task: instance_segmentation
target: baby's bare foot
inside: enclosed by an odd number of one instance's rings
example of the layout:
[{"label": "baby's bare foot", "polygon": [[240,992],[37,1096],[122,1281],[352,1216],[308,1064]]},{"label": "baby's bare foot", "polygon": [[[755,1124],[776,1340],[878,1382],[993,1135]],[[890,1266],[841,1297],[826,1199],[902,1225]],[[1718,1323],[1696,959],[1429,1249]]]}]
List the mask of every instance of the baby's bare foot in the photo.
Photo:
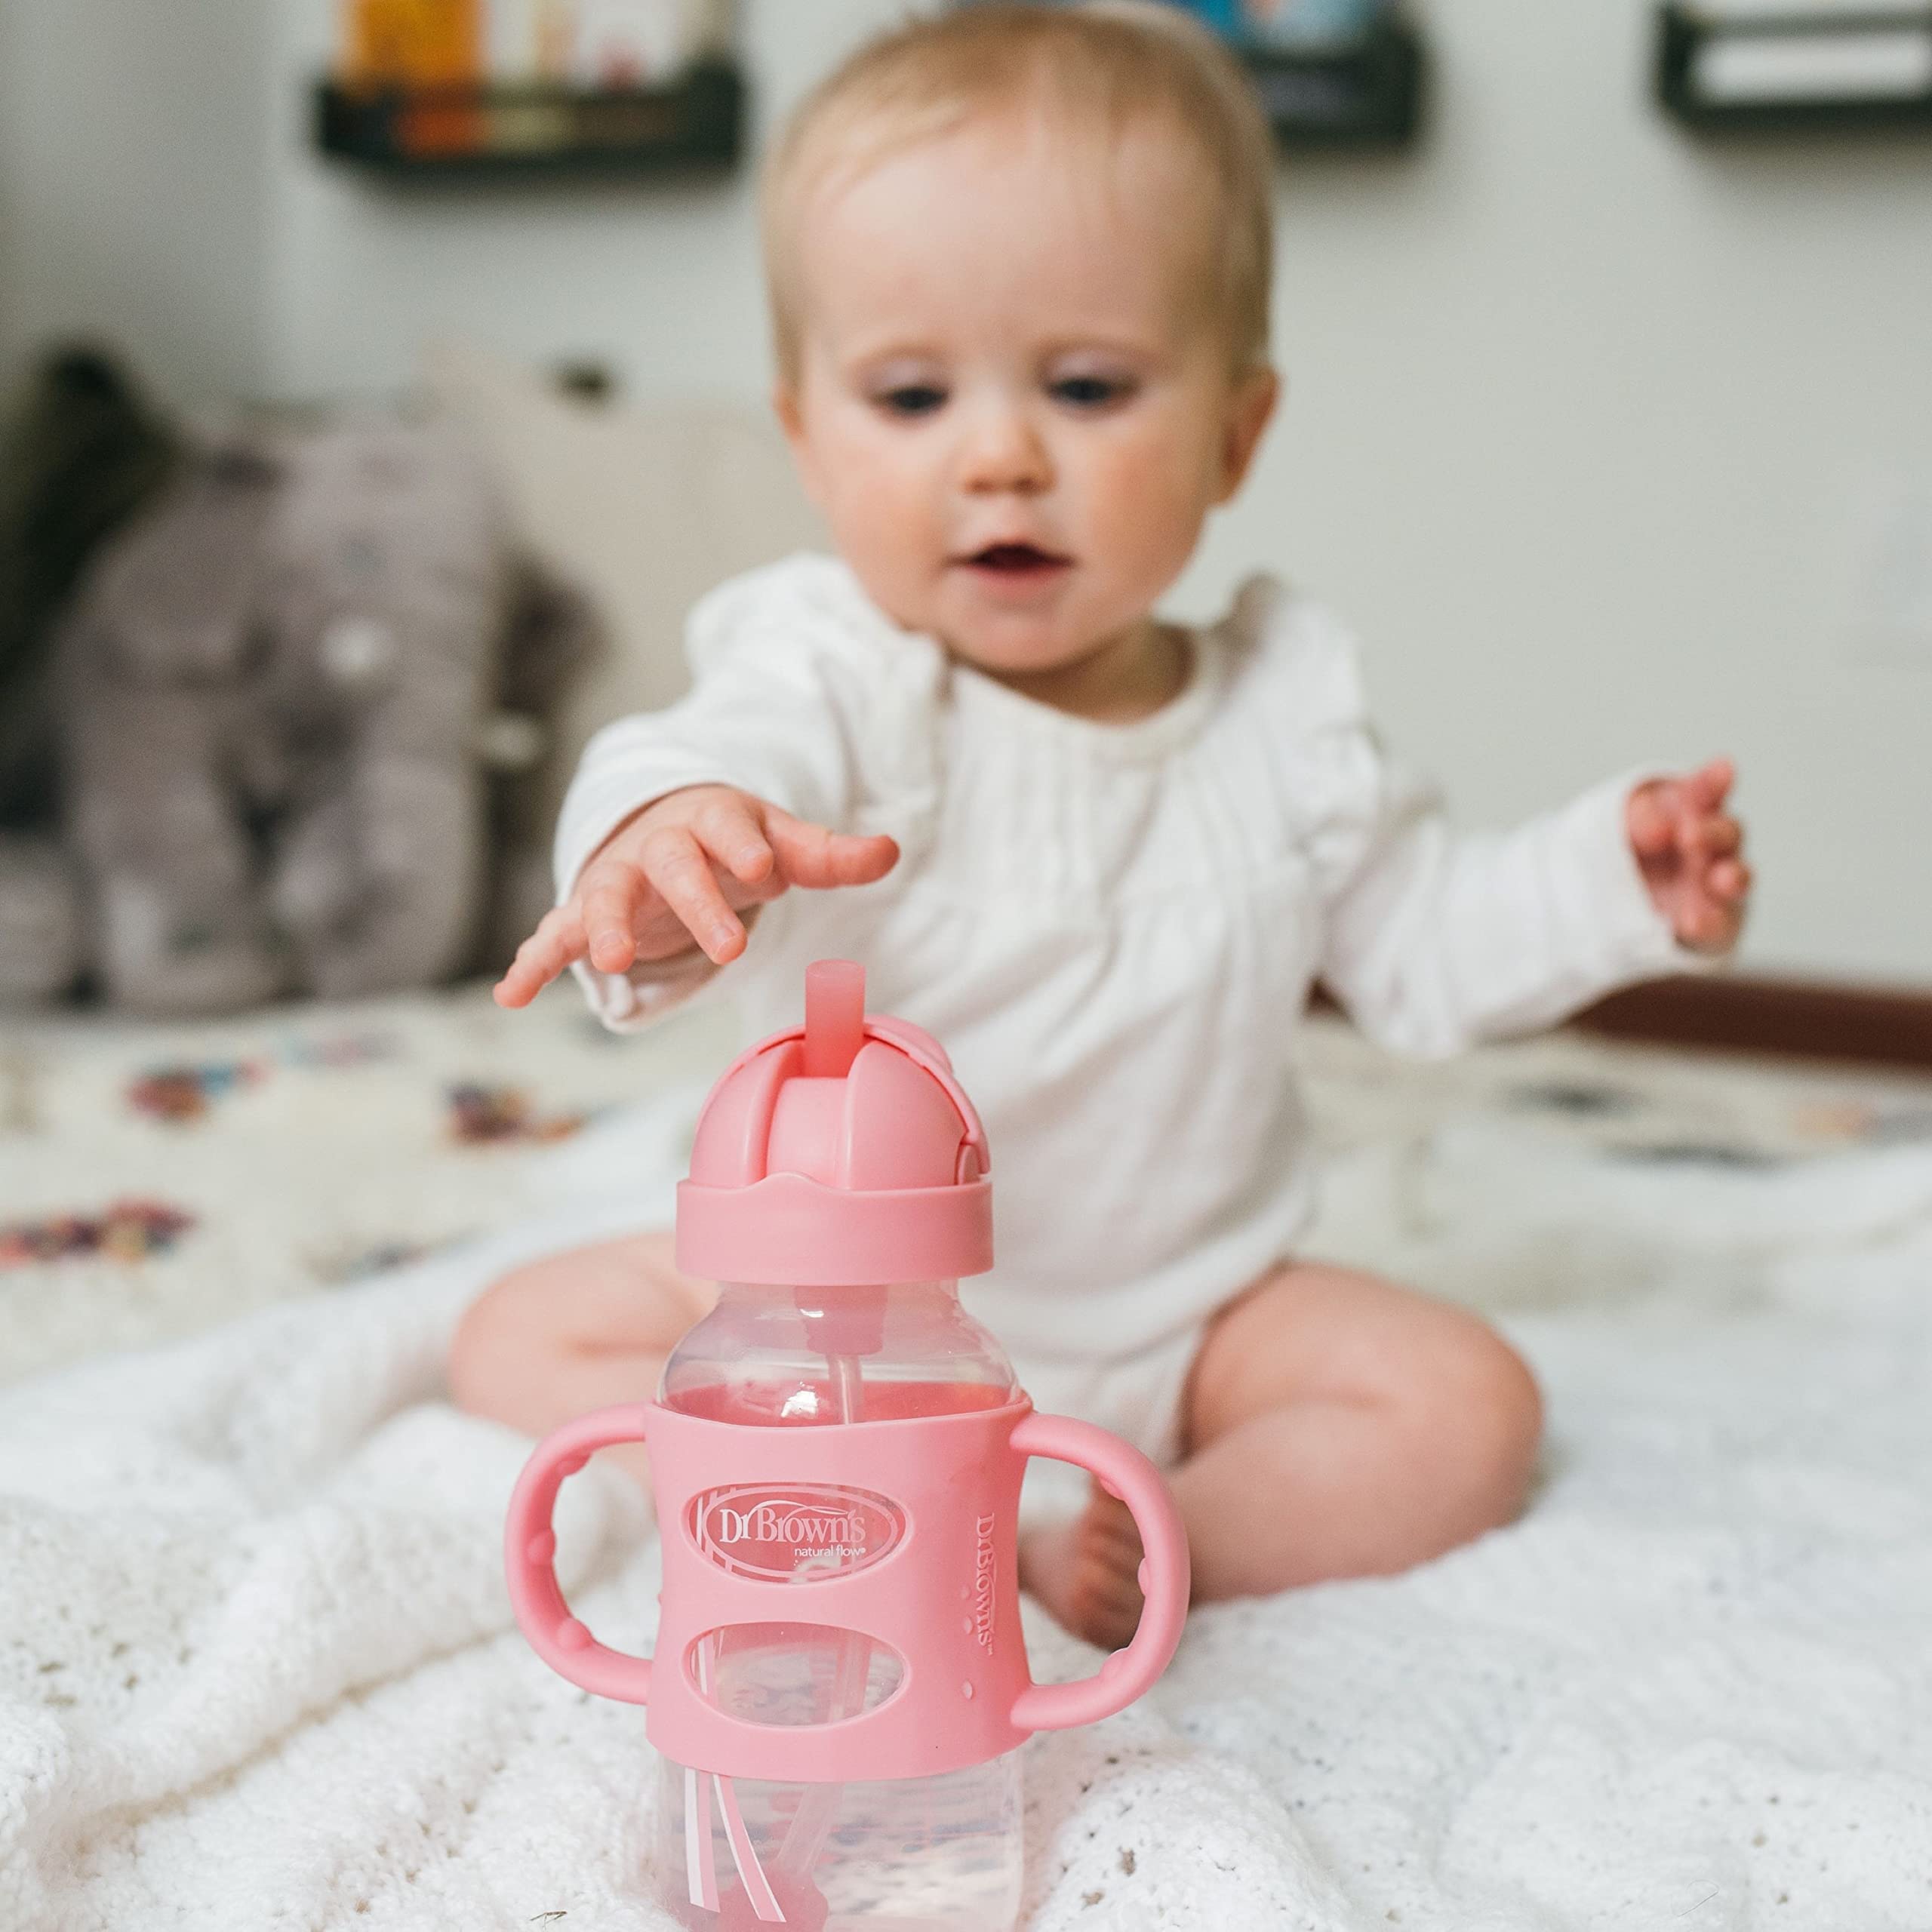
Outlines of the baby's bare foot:
[{"label": "baby's bare foot", "polygon": [[1103,1648],[1118,1649],[1131,1641],[1143,1603],[1138,1574],[1144,1551],[1131,1515],[1124,1503],[1095,1487],[1081,1515],[1069,1522],[1044,1527],[1022,1534],[1019,1550],[1020,1580],[1069,1631]]}]

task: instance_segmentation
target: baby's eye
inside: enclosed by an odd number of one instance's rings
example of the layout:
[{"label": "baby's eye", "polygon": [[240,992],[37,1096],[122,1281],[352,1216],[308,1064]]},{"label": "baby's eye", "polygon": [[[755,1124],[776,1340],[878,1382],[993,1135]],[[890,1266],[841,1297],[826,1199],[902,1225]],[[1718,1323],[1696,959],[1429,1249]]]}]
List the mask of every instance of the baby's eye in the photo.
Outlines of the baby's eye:
[{"label": "baby's eye", "polygon": [[913,383],[900,384],[878,393],[874,398],[875,404],[888,414],[903,417],[916,417],[931,414],[944,405],[947,393],[936,384]]},{"label": "baby's eye", "polygon": [[1049,385],[1049,392],[1054,399],[1080,410],[1095,410],[1123,401],[1133,392],[1134,383],[1126,377],[1091,374],[1077,374],[1055,378]]}]

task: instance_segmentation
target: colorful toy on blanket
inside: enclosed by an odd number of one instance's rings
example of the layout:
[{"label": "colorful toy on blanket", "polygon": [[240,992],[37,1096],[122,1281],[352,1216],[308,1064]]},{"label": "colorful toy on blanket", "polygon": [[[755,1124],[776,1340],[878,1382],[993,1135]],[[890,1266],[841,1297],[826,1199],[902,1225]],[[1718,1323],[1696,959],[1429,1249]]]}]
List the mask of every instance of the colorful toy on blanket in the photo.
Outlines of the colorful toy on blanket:
[{"label": "colorful toy on blanket", "polygon": [[176,1125],[198,1121],[208,1114],[211,1102],[260,1083],[266,1071],[264,1063],[257,1059],[195,1064],[171,1065],[152,1069],[132,1081],[128,1091],[128,1102],[136,1112]]},{"label": "colorful toy on blanket", "polygon": [[454,1138],[465,1146],[553,1142],[569,1137],[581,1128],[586,1116],[577,1112],[553,1115],[539,1115],[528,1094],[521,1088],[467,1082],[453,1084],[448,1091],[450,1130]]},{"label": "colorful toy on blanket", "polygon": [[122,1263],[136,1262],[170,1249],[181,1235],[195,1225],[195,1216],[165,1203],[137,1198],[118,1200],[97,1213],[61,1214],[0,1226],[0,1269],[10,1269],[52,1262],[98,1257]]},{"label": "colorful toy on blanket", "polygon": [[[991,1184],[983,1129],[937,1042],[906,1023],[865,1014],[861,968],[824,961],[808,975],[805,1022],[741,1057],[712,1091],[677,1208],[679,1266],[724,1285],[715,1308],[672,1353],[657,1399],[601,1410],[555,1432],[539,1447],[515,1490],[506,1531],[506,1564],[518,1620],[537,1651],[566,1678],[599,1694],[649,1706],[648,1734],[663,1759],[655,1866],[666,1907],[687,1927],[1006,1930],[1021,1895],[1019,1746],[1032,1732],[1088,1723],[1118,1711],[1151,1685],[1171,1657],[1186,1614],[1189,1567],[1180,1518],[1153,1465],[1118,1438],[1077,1420],[1035,1414],[998,1343],[960,1308],[956,1281],[992,1266]],[[1081,1466],[1130,1505],[1144,1540],[1144,1610],[1134,1641],[1086,1681],[1034,1685],[1020,1632],[1015,1553],[1022,1472],[1035,1455]],[[601,1447],[641,1441],[649,1450],[663,1546],[663,1584],[654,1664],[598,1643],[571,1614],[556,1584],[551,1516],[559,1484]]]},{"label": "colorful toy on blanket", "polygon": [[[278,1042],[272,1054],[193,1063],[170,1063],[151,1068],[134,1078],[128,1088],[128,1102],[136,1112],[175,1126],[196,1123],[207,1118],[213,1104],[261,1084],[277,1066],[304,1070],[337,1071],[394,1057],[394,1042],[386,1035],[364,1032],[311,1038],[294,1034]],[[481,1092],[486,1090],[460,1088],[457,1092]],[[574,1120],[565,1130],[574,1131]]]}]

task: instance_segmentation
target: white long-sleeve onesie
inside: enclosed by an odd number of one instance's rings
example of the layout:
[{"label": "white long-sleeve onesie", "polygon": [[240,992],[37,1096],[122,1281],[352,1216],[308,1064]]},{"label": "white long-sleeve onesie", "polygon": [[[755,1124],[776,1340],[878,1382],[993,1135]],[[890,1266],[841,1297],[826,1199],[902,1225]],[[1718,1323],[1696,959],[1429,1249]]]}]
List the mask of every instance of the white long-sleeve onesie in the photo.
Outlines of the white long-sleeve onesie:
[{"label": "white long-sleeve onesie", "polygon": [[[891,833],[903,855],[888,878],[864,889],[790,893],[764,910],[743,959],[724,972],[761,1032],[796,1023],[805,965],[827,955],[863,961],[872,1008],[911,1019],[943,1040],[985,1121],[993,1159],[997,1269],[961,1288],[969,1307],[1008,1345],[1035,1395],[1092,1414],[1158,1454],[1172,1454],[1182,1382],[1205,1319],[1294,1245],[1311,1215],[1312,1174],[1293,1054],[1311,983],[1322,980],[1371,1036],[1425,1056],[1552,1021],[1607,989],[1684,961],[1638,876],[1623,826],[1629,775],[1501,837],[1454,838],[1432,800],[1386,760],[1370,725],[1350,637],[1331,614],[1269,578],[1251,580],[1220,621],[1189,634],[1192,666],[1181,694],[1144,721],[1098,724],[1027,700],[889,620],[838,561],[802,555],[730,581],[697,606],[689,627],[694,687],[674,708],[613,723],[592,742],[566,801],[555,846],[560,893],[616,825],[654,797],[696,783],[728,783],[835,829]],[[614,1027],[646,1024],[681,986],[579,969],[595,1009]]]}]

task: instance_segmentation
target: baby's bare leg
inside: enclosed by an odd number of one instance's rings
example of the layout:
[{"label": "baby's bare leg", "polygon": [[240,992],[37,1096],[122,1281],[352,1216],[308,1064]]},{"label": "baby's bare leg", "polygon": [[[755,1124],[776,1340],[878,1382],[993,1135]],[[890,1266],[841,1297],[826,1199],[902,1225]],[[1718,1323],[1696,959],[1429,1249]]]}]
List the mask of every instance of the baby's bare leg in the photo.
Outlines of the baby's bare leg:
[{"label": "baby's bare leg", "polygon": [[[672,1263],[671,1235],[652,1232],[549,1256],[515,1269],[493,1284],[465,1313],[452,1342],[448,1369],[451,1392],[459,1407],[537,1436],[594,1408],[654,1396],[667,1353],[715,1300],[715,1288],[683,1275]],[[647,1465],[641,1447],[600,1452],[643,1481]]]},{"label": "baby's bare leg", "polygon": [[[1531,1373],[1506,1342],[1475,1316],[1374,1276],[1311,1263],[1280,1268],[1222,1312],[1207,1332],[1190,1374],[1185,1418],[1186,1454],[1171,1482],[1189,1532],[1197,1601],[1263,1594],[1328,1578],[1392,1573],[1439,1554],[1513,1518],[1527,1488],[1541,1430],[1540,1401]],[[1097,1491],[1076,1524],[1030,1537],[1022,1552],[1026,1580],[1063,1621],[1095,1642],[1118,1646],[1131,1635],[1139,1613],[1139,1543],[1124,1506]]]},{"label": "baby's bare leg", "polygon": [[1332,1577],[1391,1574],[1441,1553],[1514,1518],[1526,1493],[1541,1432],[1541,1399],[1527,1367],[1501,1337],[1472,1314],[1371,1275],[1313,1263],[1280,1269],[1222,1312],[1205,1336],[1190,1377],[1187,1401],[1188,1455],[1172,1484],[1189,1531],[1196,1598],[1207,1601],[1268,1592]]}]

